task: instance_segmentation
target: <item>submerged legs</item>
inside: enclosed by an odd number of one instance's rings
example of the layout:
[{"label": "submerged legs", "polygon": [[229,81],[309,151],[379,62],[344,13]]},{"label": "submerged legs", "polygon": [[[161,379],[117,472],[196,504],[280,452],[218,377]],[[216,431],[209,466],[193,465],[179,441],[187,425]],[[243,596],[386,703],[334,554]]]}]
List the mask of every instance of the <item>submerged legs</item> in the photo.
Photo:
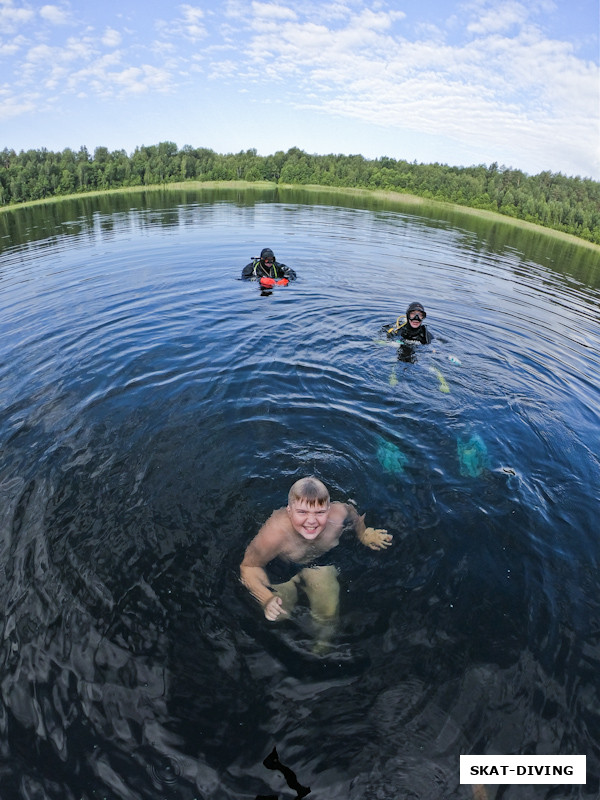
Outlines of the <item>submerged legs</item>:
[{"label": "submerged legs", "polygon": [[339,602],[340,588],[337,576],[338,572],[335,566],[320,566],[304,569],[301,574],[304,589],[308,598],[312,616],[316,629],[316,639],[312,650],[316,653],[324,653],[328,648],[334,633],[339,614]]},{"label": "submerged legs", "polygon": [[300,581],[300,575],[295,575],[294,577],[284,583],[278,584],[272,586],[273,591],[282,599],[284,612],[285,610],[287,614],[279,616],[276,621],[282,621],[289,618],[289,616],[292,612],[298,600],[298,591],[297,586]]}]

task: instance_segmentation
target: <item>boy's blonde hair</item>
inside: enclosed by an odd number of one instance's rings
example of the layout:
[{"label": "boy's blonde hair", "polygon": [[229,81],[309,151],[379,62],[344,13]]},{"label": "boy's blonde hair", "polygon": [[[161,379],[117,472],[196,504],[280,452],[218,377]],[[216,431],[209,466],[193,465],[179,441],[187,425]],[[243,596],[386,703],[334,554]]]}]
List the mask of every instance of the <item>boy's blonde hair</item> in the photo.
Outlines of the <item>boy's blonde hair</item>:
[{"label": "boy's blonde hair", "polygon": [[294,501],[306,500],[309,505],[314,506],[320,506],[329,505],[330,501],[330,495],[325,485],[317,478],[313,476],[309,476],[300,479],[294,483],[289,491],[288,498],[288,505],[291,506]]}]

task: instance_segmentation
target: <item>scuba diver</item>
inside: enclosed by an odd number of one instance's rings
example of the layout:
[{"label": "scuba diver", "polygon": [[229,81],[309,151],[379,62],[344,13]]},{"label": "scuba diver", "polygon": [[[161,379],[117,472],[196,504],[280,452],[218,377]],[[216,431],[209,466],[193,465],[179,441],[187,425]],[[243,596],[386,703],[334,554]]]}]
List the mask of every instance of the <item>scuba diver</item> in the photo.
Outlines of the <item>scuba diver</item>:
[{"label": "scuba diver", "polygon": [[420,302],[411,302],[407,309],[406,316],[400,315],[394,324],[384,326],[381,332],[385,333],[387,340],[400,338],[403,340],[398,349],[398,360],[411,363],[416,362],[416,355],[414,351],[413,343],[429,344],[434,338],[422,321],[426,318],[426,311]]},{"label": "scuba diver", "polygon": [[254,279],[259,280],[261,286],[270,287],[277,285],[287,285],[288,282],[296,278],[296,274],[294,270],[277,261],[273,252],[270,248],[264,248],[261,253],[259,258],[253,258],[251,262],[244,267],[242,271],[242,279]]},{"label": "scuba diver", "polygon": [[[381,327],[381,334],[385,334],[387,340],[380,343],[396,344],[391,340],[402,339],[398,344],[398,360],[407,363],[413,363],[417,362],[415,344],[417,343],[425,345],[431,343],[434,337],[423,323],[427,315],[423,306],[420,302],[412,302],[408,307],[405,315],[400,315],[394,324]],[[450,393],[450,388],[443,374],[437,366],[432,365],[428,368],[438,377],[440,391],[444,393]],[[456,356],[450,353],[447,358],[451,363],[460,366],[462,361]],[[389,381],[392,386],[398,382],[395,371],[392,370]],[[438,337],[439,342],[447,342],[444,338]],[[436,352],[435,346],[432,353]]]},{"label": "scuba diver", "polygon": [[393,325],[384,327],[387,339],[392,339],[400,337],[406,341],[417,341],[423,344],[428,344],[432,341],[433,337],[423,322],[427,315],[422,304],[418,302],[411,302],[406,311],[406,321],[403,322],[404,317],[400,316]]}]

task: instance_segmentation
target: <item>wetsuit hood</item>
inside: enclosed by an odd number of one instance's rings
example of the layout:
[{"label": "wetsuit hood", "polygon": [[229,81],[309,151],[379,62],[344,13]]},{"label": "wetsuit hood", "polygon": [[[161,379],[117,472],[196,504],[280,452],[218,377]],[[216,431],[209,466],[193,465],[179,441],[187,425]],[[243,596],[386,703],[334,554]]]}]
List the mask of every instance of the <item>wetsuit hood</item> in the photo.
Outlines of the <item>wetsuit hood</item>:
[{"label": "wetsuit hood", "polygon": [[262,262],[264,262],[265,258],[273,258],[274,262],[275,260],[275,256],[273,251],[269,248],[265,248],[261,251],[260,256],[261,263]]},{"label": "wetsuit hood", "polygon": [[422,304],[418,302],[411,302],[406,311],[407,320],[410,313],[414,311],[419,311],[422,315],[424,319],[427,316],[424,308]]}]

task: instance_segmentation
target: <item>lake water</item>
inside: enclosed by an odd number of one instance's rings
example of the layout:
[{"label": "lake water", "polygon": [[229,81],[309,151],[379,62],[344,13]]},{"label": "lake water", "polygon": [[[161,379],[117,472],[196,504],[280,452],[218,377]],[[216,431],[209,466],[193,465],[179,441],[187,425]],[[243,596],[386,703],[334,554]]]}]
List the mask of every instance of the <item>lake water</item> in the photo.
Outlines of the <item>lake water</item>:
[{"label": "lake water", "polygon": [[[292,797],[283,775],[262,765],[273,748],[316,800],[446,800],[472,797],[471,787],[459,785],[459,754],[586,754],[589,783],[575,786],[506,786],[489,790],[490,799],[597,798],[600,787],[600,628],[598,512],[600,477],[600,254],[550,236],[453,212],[307,192],[199,192],[120,195],[11,211],[0,215],[1,525],[0,797],[4,800],[136,800]],[[353,502],[369,523],[394,535],[393,548],[374,554],[349,537],[342,544],[340,624],[329,654],[313,656],[305,607],[289,622],[272,626],[240,584],[238,566],[247,544],[272,510],[285,504],[290,483],[307,473],[321,476],[336,501]],[[415,298],[424,304],[434,341],[405,361],[381,339],[380,326],[393,322]],[[242,267],[266,245],[299,274],[296,283],[267,295],[239,277]]]}]

